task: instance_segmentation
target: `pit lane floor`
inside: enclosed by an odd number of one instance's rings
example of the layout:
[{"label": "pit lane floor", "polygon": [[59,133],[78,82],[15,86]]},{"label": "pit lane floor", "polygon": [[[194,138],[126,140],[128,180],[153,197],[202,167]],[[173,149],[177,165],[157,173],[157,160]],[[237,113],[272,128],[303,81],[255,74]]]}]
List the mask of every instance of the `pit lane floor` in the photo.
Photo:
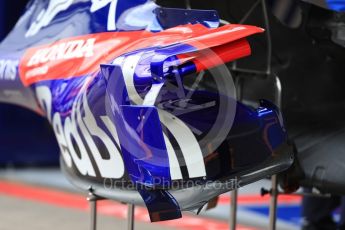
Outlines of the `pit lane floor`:
[{"label": "pit lane floor", "polygon": [[[16,198],[14,197],[0,195],[0,202],[1,206],[0,211],[0,230],[21,230],[25,229],[40,230],[58,230],[75,229],[73,230],[82,229],[89,229],[89,213],[69,208],[65,208],[39,202]],[[99,215],[99,219],[98,228],[103,230],[126,229],[126,223],[125,219],[121,219],[114,217],[103,215]],[[136,224],[137,229],[148,230],[154,230],[163,229],[159,226],[147,223],[137,222]],[[168,230],[172,230],[175,228],[165,227]]]},{"label": "pit lane floor", "polygon": [[[23,225],[27,229],[49,229],[53,230],[64,229],[84,229],[89,228],[89,216],[85,194],[81,193],[71,186],[58,169],[12,169],[0,170],[0,203],[2,204],[0,208],[0,230],[5,229],[23,229]],[[225,194],[220,197],[217,208],[201,213],[201,216],[196,216],[192,214],[184,214],[184,219],[170,222],[161,222],[158,224],[150,224],[145,209],[141,207],[137,208],[136,219],[136,229],[203,229],[207,230],[214,229],[228,229],[227,221],[230,214],[229,194]],[[258,194],[261,187],[269,188],[270,181],[261,181],[240,189],[238,216],[239,230],[246,230],[267,229],[268,219],[268,209],[269,197],[260,197]],[[126,229],[126,206],[115,202],[103,203],[100,201],[98,229]],[[300,198],[296,197],[281,197],[278,225],[278,230],[295,230],[299,229],[299,206]],[[80,205],[71,207],[68,203],[75,203],[79,201]],[[37,198],[37,197],[50,197],[53,201]],[[36,194],[35,198],[29,196],[28,193],[32,194]],[[56,197],[51,195],[61,194]],[[23,191],[20,193],[15,191]],[[61,202],[57,201],[61,198]]]}]

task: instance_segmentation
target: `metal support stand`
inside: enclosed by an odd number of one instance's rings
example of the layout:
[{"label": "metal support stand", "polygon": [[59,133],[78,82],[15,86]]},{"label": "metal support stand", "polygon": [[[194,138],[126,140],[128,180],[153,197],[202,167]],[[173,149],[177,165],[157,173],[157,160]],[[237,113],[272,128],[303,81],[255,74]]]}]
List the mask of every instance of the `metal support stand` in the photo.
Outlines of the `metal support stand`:
[{"label": "metal support stand", "polygon": [[230,224],[230,230],[236,230],[237,220],[237,204],[238,198],[237,200],[238,194],[238,190],[237,188],[231,191],[231,202],[230,217],[230,221],[229,226]]},{"label": "metal support stand", "polygon": [[[89,190],[89,196],[87,197],[87,201],[89,201],[90,205],[90,215],[91,213],[90,220],[90,230],[97,230],[97,201],[102,200],[104,200],[104,198],[97,196],[94,193],[93,195],[93,190],[91,187]],[[127,223],[128,226],[127,227],[128,230],[134,230],[134,208],[135,208],[134,204],[128,204],[127,217],[128,222]]]},{"label": "metal support stand", "polygon": [[[278,188],[278,176],[274,174],[271,178],[271,188],[270,192],[269,192],[271,196],[270,200],[269,215],[269,230],[275,230],[276,228],[277,209],[277,205],[279,193]],[[281,83],[278,77],[276,75],[275,77],[275,91],[276,89],[275,96],[275,103],[280,109],[281,107],[281,100],[282,94]]]},{"label": "metal support stand", "polygon": [[90,215],[91,213],[90,220],[90,230],[96,230],[97,228],[97,201],[102,199],[104,198],[97,197],[97,196],[93,194],[92,189],[91,187],[89,190],[89,195],[87,199],[88,202],[89,200],[90,206]]},{"label": "metal support stand", "polygon": [[[272,187],[271,190],[271,195],[269,213],[269,230],[275,230],[276,228],[277,209],[277,205],[279,193],[278,188],[278,176],[274,174],[271,178]],[[275,102],[278,107],[281,108],[281,102],[282,94],[281,83],[278,77],[276,75],[275,78],[275,85],[276,95]]]},{"label": "metal support stand", "polygon": [[90,230],[96,230],[97,228],[97,200],[91,200],[93,201],[88,201],[90,202],[91,214],[90,220],[91,220],[90,226]]},{"label": "metal support stand", "polygon": [[269,230],[275,230],[276,228],[277,207],[278,193],[278,186],[277,175],[273,175],[271,178],[272,186],[271,191],[271,195],[269,213]]},{"label": "metal support stand", "polygon": [[[244,23],[258,6],[261,5],[264,18],[265,27],[266,31],[267,47],[267,58],[266,56],[267,63],[267,67],[265,71],[238,68],[236,60],[233,62],[232,69],[237,72],[247,73],[275,77],[275,88],[276,92],[274,100],[276,105],[281,109],[281,98],[282,92],[280,80],[277,76],[272,75],[272,43],[270,27],[269,19],[268,15],[267,4],[265,0],[257,0],[248,11],[240,21],[240,24]],[[276,221],[278,193],[278,182],[277,175],[273,175],[271,179],[272,181],[271,198],[270,205],[269,228],[271,230],[276,230]],[[236,206],[232,202],[232,207],[231,210],[236,212]],[[232,201],[237,194],[235,189],[232,194]],[[231,225],[231,229],[235,229],[235,226],[232,221]],[[234,217],[232,212],[231,219],[236,218]]]},{"label": "metal support stand", "polygon": [[128,230],[134,230],[134,221],[135,217],[134,213],[135,209],[135,205],[133,204],[128,204],[127,216],[128,222]]},{"label": "metal support stand", "polygon": [[[236,179],[236,184],[235,189],[231,191],[230,197],[231,201],[230,208],[230,213],[229,226],[230,230],[236,230],[237,221],[237,217],[238,193],[237,181]],[[241,101],[243,98],[242,89],[243,91],[243,79],[238,77],[235,82],[237,100]]]},{"label": "metal support stand", "polygon": [[[89,201],[90,205],[90,215],[91,213],[90,220],[90,230],[97,230],[97,201],[101,200],[105,199],[104,198],[96,196],[97,195],[93,194],[93,190],[91,187],[89,190],[89,196],[87,197],[87,201]],[[135,217],[134,215],[135,205],[131,204],[128,204],[128,208],[127,217],[128,221],[127,225],[128,225],[127,229],[130,230],[134,230],[134,221]]]},{"label": "metal support stand", "polygon": [[97,201],[106,199],[98,196],[93,193],[93,189],[91,186],[89,189],[89,195],[88,193],[87,201],[89,201],[90,207],[90,215],[91,213],[90,220],[90,230],[96,230],[97,228]]}]

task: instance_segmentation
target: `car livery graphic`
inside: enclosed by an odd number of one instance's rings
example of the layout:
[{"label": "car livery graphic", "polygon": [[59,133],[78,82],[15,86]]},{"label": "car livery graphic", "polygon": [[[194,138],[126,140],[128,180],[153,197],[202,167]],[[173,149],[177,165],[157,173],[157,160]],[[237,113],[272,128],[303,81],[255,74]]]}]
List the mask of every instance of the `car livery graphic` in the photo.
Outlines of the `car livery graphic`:
[{"label": "car livery graphic", "polygon": [[293,151],[287,140],[287,135],[279,109],[269,101],[261,100],[259,108],[250,108],[237,101],[234,83],[230,73],[224,64],[249,55],[251,51],[247,37],[264,31],[260,28],[246,25],[231,25],[220,26],[217,12],[210,10],[193,10],[162,8],[151,1],[137,0],[84,0],[32,0],[12,31],[0,45],[0,101],[26,107],[47,117],[53,127],[61,152],[61,167],[68,179],[79,188],[87,191],[91,190],[95,195],[128,203],[145,204],[150,214],[151,221],[181,218],[181,211],[198,210],[213,198],[223,193],[287,169],[293,162]]}]

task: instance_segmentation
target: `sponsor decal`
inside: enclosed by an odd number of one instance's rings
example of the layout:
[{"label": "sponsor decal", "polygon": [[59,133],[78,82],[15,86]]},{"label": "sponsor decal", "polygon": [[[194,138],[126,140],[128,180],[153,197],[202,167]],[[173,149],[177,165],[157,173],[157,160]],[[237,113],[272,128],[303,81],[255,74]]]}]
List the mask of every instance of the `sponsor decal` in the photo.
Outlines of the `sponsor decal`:
[{"label": "sponsor decal", "polygon": [[[62,156],[66,165],[71,168],[74,164],[80,175],[96,177],[97,170],[102,178],[118,179],[123,177],[125,170],[124,162],[121,153],[119,140],[115,125],[111,119],[107,115],[96,117],[93,114],[88,102],[86,92],[85,86],[81,89],[80,93],[75,99],[70,114],[66,117],[62,117],[60,113],[52,110],[53,96],[48,86],[37,86],[36,91],[37,99],[40,105],[44,109],[48,119],[51,123],[59,145]],[[198,142],[190,129],[180,119],[160,109],[159,116],[163,118],[163,123],[169,131],[176,139],[178,145],[181,149],[190,178],[207,176],[202,153]],[[165,133],[163,133],[165,141],[168,147],[169,166],[173,180],[183,179],[176,153]],[[105,159],[103,158],[101,151],[105,151],[110,155]],[[99,148],[99,139],[103,147]],[[102,123],[103,129],[98,125]],[[95,164],[90,160],[94,158]],[[131,65],[128,65],[129,70]]]},{"label": "sponsor decal", "polygon": [[[100,173],[101,177],[117,179],[123,177],[125,168],[123,160],[119,150],[115,144],[111,137],[106,134],[106,132],[99,127],[94,116],[91,111],[85,94],[75,100],[71,113],[72,114],[63,121],[59,112],[52,113],[52,95],[49,88],[45,86],[38,86],[36,90],[37,97],[40,104],[41,108],[45,108],[48,119],[52,125],[58,142],[63,159],[68,167],[72,167],[72,162],[73,162],[78,171],[83,175],[96,176],[96,172],[90,158],[92,156]],[[107,116],[98,117],[104,124],[115,140],[117,136],[116,130],[114,125]],[[107,151],[109,155],[106,160],[103,158],[95,141],[96,138],[102,142],[105,151]],[[83,109],[84,114],[80,114]]]},{"label": "sponsor decal", "polygon": [[84,40],[83,39],[64,42],[46,48],[38,49],[33,56],[32,56],[27,64],[28,67],[39,64],[44,64],[50,61],[62,60],[66,60],[76,58],[89,57],[93,56],[95,38],[92,38]]},{"label": "sponsor decal", "polygon": [[[38,86],[36,89],[37,98],[41,108],[44,108],[48,119],[52,125],[63,158],[66,165],[71,168],[73,163],[81,175],[96,177],[96,166],[102,178],[117,179],[122,178],[124,174],[125,168],[121,153],[119,140],[115,125],[108,116],[95,117],[91,111],[85,91],[82,88],[82,94],[76,98],[69,116],[62,118],[59,112],[52,112],[52,94],[50,90],[47,86]],[[177,142],[183,152],[187,168],[188,168],[190,178],[197,177],[206,176],[205,166],[202,154],[200,151],[200,146],[195,138],[188,139],[188,147],[186,141],[180,138],[176,138]],[[180,169],[176,154],[168,138],[165,136],[165,140],[169,145],[169,162],[172,175],[172,179],[183,179]],[[166,127],[175,137],[180,135],[181,137],[186,136],[194,137],[191,130],[179,120],[176,118],[168,122],[173,123],[184,129],[178,132],[172,125]],[[109,155],[108,159],[104,159],[100,151],[107,151]],[[101,140],[103,148],[100,150],[94,139]],[[107,130],[106,133],[99,125],[100,121]],[[168,117],[168,113],[164,112],[161,116]],[[91,158],[95,160],[96,165],[92,165]],[[196,153],[189,151],[198,150]],[[111,134],[110,137],[107,132]]]},{"label": "sponsor decal", "polygon": [[187,35],[181,35],[171,38],[162,34],[162,39],[158,39],[159,35],[145,31],[134,31],[132,32],[110,32],[93,34],[63,39],[50,44],[29,48],[21,59],[19,65],[19,72],[21,80],[25,86],[41,81],[48,80],[82,76],[96,72],[100,69],[100,64],[108,63],[124,53],[154,45],[161,45],[170,44],[176,40]]},{"label": "sponsor decal", "polygon": [[22,82],[26,86],[39,81],[82,76],[95,72],[99,69],[99,65],[103,63],[107,63],[117,56],[123,53],[128,47],[126,46],[127,42],[133,41],[139,38],[142,32],[121,33],[122,37],[116,32],[111,32],[107,33],[99,33],[65,39],[63,39],[54,43],[40,46],[28,49],[20,61],[19,67],[19,71]]}]

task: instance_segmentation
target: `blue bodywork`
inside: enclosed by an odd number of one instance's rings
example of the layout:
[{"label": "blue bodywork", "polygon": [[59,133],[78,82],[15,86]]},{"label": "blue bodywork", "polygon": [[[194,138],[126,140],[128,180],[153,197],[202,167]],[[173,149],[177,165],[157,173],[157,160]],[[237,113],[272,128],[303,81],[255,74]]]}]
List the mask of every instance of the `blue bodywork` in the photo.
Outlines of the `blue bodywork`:
[{"label": "blue bodywork", "polygon": [[[285,169],[292,163],[292,152],[287,140],[287,134],[278,108],[267,101],[261,101],[258,109],[249,108],[237,101],[231,88],[231,76],[222,76],[219,72],[206,80],[215,86],[209,87],[207,81],[203,87],[185,86],[188,76],[196,71],[196,66],[186,65],[176,70],[176,66],[180,65],[177,55],[198,51],[200,48],[177,42],[173,45],[161,46],[154,44],[113,58],[111,62],[101,64],[99,71],[81,76],[65,76],[61,79],[43,80],[24,87],[20,79],[18,63],[14,78],[0,78],[0,101],[14,103],[44,114],[52,124],[59,144],[62,157],[62,167],[69,178],[81,188],[92,187],[96,194],[102,196],[108,180],[125,183],[115,188],[125,194],[130,192],[126,185],[134,185],[148,208],[152,221],[181,218],[181,210],[199,208],[211,198],[232,188],[204,191],[204,198],[194,195],[190,201],[178,202],[186,198],[176,198],[173,194],[177,191],[193,187],[190,183],[203,186],[209,182],[221,181],[224,185],[234,178],[242,176],[247,183],[267,176]],[[148,30],[156,33],[179,25],[190,24],[200,24],[210,29],[219,26],[218,14],[214,11],[183,10],[162,8],[150,1],[138,0],[126,0],[110,1],[103,5],[98,1],[61,1],[61,9],[52,20],[47,12],[52,1],[36,0],[30,2],[25,13],[14,29],[0,46],[0,60],[5,60],[9,63],[16,63],[24,54],[27,48],[55,42],[70,37],[110,31],[126,32]],[[1,93],[9,89],[19,92],[19,96],[12,100]],[[43,17],[50,21],[47,25],[38,19]],[[123,198],[110,195],[106,197],[124,201]],[[66,69],[75,64],[66,62]]]},{"label": "blue bodywork", "polygon": [[345,1],[343,0],[327,0],[328,6],[332,9],[336,11],[345,11]]}]

